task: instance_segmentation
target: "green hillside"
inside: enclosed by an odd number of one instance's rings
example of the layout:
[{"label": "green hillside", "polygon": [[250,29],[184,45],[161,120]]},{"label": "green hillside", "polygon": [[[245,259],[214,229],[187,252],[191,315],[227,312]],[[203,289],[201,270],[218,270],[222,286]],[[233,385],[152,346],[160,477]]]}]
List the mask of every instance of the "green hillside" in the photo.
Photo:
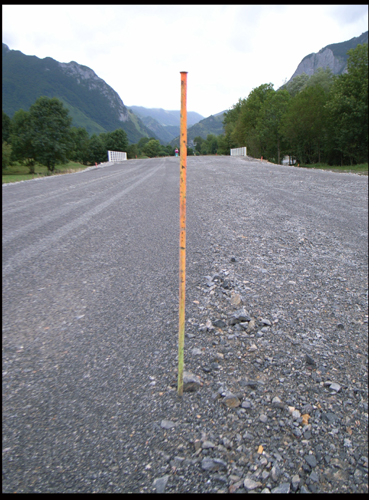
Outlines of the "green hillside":
[{"label": "green hillside", "polygon": [[[191,127],[188,128],[187,133],[187,140],[188,146],[192,147],[194,138],[199,136],[206,139],[208,134],[220,135],[224,133],[223,122],[224,111],[216,115],[212,115],[202,120]],[[178,136],[170,142],[170,145],[175,146],[179,146],[179,136]]]},{"label": "green hillside", "polygon": [[70,111],[74,126],[86,128],[89,134],[115,130],[121,128],[126,131],[129,142],[135,143],[142,137],[155,136],[142,122],[137,116],[135,121],[116,92],[93,72],[90,68],[78,64],[74,62],[63,64],[49,57],[41,59],[35,56],[28,56],[19,51],[11,50],[3,43],[2,54],[3,85],[2,89],[3,109],[8,116],[12,117],[17,110],[22,109],[28,111],[30,107],[40,96],[55,97],[61,100]]}]

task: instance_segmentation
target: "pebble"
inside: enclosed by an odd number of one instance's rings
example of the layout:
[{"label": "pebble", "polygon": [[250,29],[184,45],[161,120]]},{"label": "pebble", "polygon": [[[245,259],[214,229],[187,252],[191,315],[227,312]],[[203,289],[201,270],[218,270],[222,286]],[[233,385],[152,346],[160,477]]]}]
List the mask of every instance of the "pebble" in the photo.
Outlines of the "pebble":
[{"label": "pebble", "polygon": [[263,485],[262,484],[262,483],[254,481],[253,479],[249,478],[245,478],[244,483],[243,483],[246,490],[253,490]]},{"label": "pebble", "polygon": [[214,459],[206,457],[202,460],[201,465],[201,466],[204,470],[211,471],[216,471],[224,469],[227,469],[227,463],[220,459],[214,458]]},{"label": "pebble", "polygon": [[183,375],[183,391],[186,392],[194,392],[198,390],[201,384],[200,379],[199,377],[190,372],[184,370]]},{"label": "pebble", "polygon": [[271,493],[275,493],[286,494],[290,493],[290,483],[288,483],[286,482],[281,484],[277,487],[272,489],[271,492]]},{"label": "pebble", "polygon": [[305,457],[304,457],[309,466],[312,468],[316,467],[317,463],[317,461],[314,455],[312,455],[308,454],[310,455],[305,455]]},{"label": "pebble", "polygon": [[161,421],[161,427],[165,429],[169,429],[173,428],[176,424],[173,422],[169,420],[165,420],[165,419]]},{"label": "pebble", "polygon": [[153,487],[156,489],[156,493],[164,493],[169,477],[169,475],[165,475],[163,476],[155,479],[153,483]]}]

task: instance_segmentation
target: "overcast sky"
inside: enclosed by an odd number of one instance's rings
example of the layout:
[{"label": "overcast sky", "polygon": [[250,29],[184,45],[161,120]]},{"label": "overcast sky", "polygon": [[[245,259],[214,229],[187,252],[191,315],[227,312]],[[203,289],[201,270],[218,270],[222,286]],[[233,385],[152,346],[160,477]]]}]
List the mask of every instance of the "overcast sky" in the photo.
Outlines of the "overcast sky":
[{"label": "overcast sky", "polygon": [[241,98],[246,98],[252,89],[264,83],[273,83],[276,90],[291,77],[303,57],[330,44],[348,40],[368,30],[368,5],[214,5],[120,5],[2,5],[3,41],[12,49],[41,58],[50,57],[60,62],[75,61],[90,68],[119,94],[125,105],[134,105],[171,110],[180,109],[180,71],[188,71],[187,110],[197,112],[206,117],[230,108]]}]

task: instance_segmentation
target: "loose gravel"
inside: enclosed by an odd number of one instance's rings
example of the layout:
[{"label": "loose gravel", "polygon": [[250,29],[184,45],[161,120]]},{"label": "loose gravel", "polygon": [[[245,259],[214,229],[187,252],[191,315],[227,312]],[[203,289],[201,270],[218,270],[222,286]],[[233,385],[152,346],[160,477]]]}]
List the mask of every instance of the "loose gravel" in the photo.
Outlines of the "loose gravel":
[{"label": "loose gravel", "polygon": [[[292,167],[273,167],[250,159],[233,159],[241,170],[244,160],[258,182],[241,182],[245,175],[241,171],[236,181],[226,183],[227,173],[218,159],[196,159],[200,173],[194,184],[188,176],[188,220],[185,361],[187,387],[181,399],[177,394],[176,325],[178,309],[154,301],[149,323],[135,310],[130,332],[138,341],[126,338],[124,348],[131,351],[132,365],[126,361],[123,374],[109,372],[110,362],[119,367],[120,344],[114,344],[114,331],[100,338],[101,359],[75,359],[80,379],[58,388],[58,368],[63,358],[53,359],[55,383],[41,382],[44,394],[28,394],[29,418],[19,427],[20,406],[10,412],[7,379],[23,349],[22,345],[2,360],[7,416],[3,445],[3,492],[28,492],[257,493],[368,493],[368,317],[367,252],[363,239],[363,226],[355,228],[341,221],[341,231],[336,224],[340,216],[322,211],[323,197],[345,189],[338,174],[324,172],[311,195],[317,203],[305,204],[301,212],[290,210],[304,183],[312,182],[317,173],[296,172]],[[48,425],[55,433],[54,450],[38,443],[27,456],[13,450],[17,440],[27,446],[27,429],[38,423],[40,402],[47,406],[42,415],[48,415]],[[138,331],[159,331],[160,347],[151,347],[152,361],[140,367],[140,376],[134,367],[145,349]],[[39,381],[32,365],[23,364],[22,370],[31,391]],[[62,336],[63,349],[91,349],[81,338],[66,341]],[[68,390],[72,394],[73,412],[61,403],[57,416],[58,398]],[[366,207],[367,187],[362,178],[356,204]],[[272,167],[276,175],[273,191],[261,180]],[[117,381],[130,396],[123,400],[114,392]],[[94,394],[87,398],[88,383],[99,378]],[[79,399],[73,384],[81,387],[86,399]],[[278,189],[291,190],[290,198],[278,195]],[[167,300],[166,291],[158,290],[159,300]],[[97,324],[101,310],[95,301]],[[289,187],[281,177],[289,174]],[[93,330],[84,327],[86,339]],[[58,449],[65,451],[58,462]]]}]

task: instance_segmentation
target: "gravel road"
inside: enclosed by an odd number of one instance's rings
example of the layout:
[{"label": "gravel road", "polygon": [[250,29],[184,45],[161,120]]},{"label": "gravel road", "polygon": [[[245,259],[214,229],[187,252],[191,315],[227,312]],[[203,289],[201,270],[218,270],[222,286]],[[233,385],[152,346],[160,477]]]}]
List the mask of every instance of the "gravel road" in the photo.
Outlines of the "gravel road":
[{"label": "gravel road", "polygon": [[276,165],[240,157],[189,157],[187,176],[187,256],[185,370],[193,381],[180,399],[177,392],[179,197],[179,159],[173,158],[128,161],[82,172],[3,186],[3,492],[81,493],[220,492],[368,492],[368,290],[367,279],[368,177]]}]

